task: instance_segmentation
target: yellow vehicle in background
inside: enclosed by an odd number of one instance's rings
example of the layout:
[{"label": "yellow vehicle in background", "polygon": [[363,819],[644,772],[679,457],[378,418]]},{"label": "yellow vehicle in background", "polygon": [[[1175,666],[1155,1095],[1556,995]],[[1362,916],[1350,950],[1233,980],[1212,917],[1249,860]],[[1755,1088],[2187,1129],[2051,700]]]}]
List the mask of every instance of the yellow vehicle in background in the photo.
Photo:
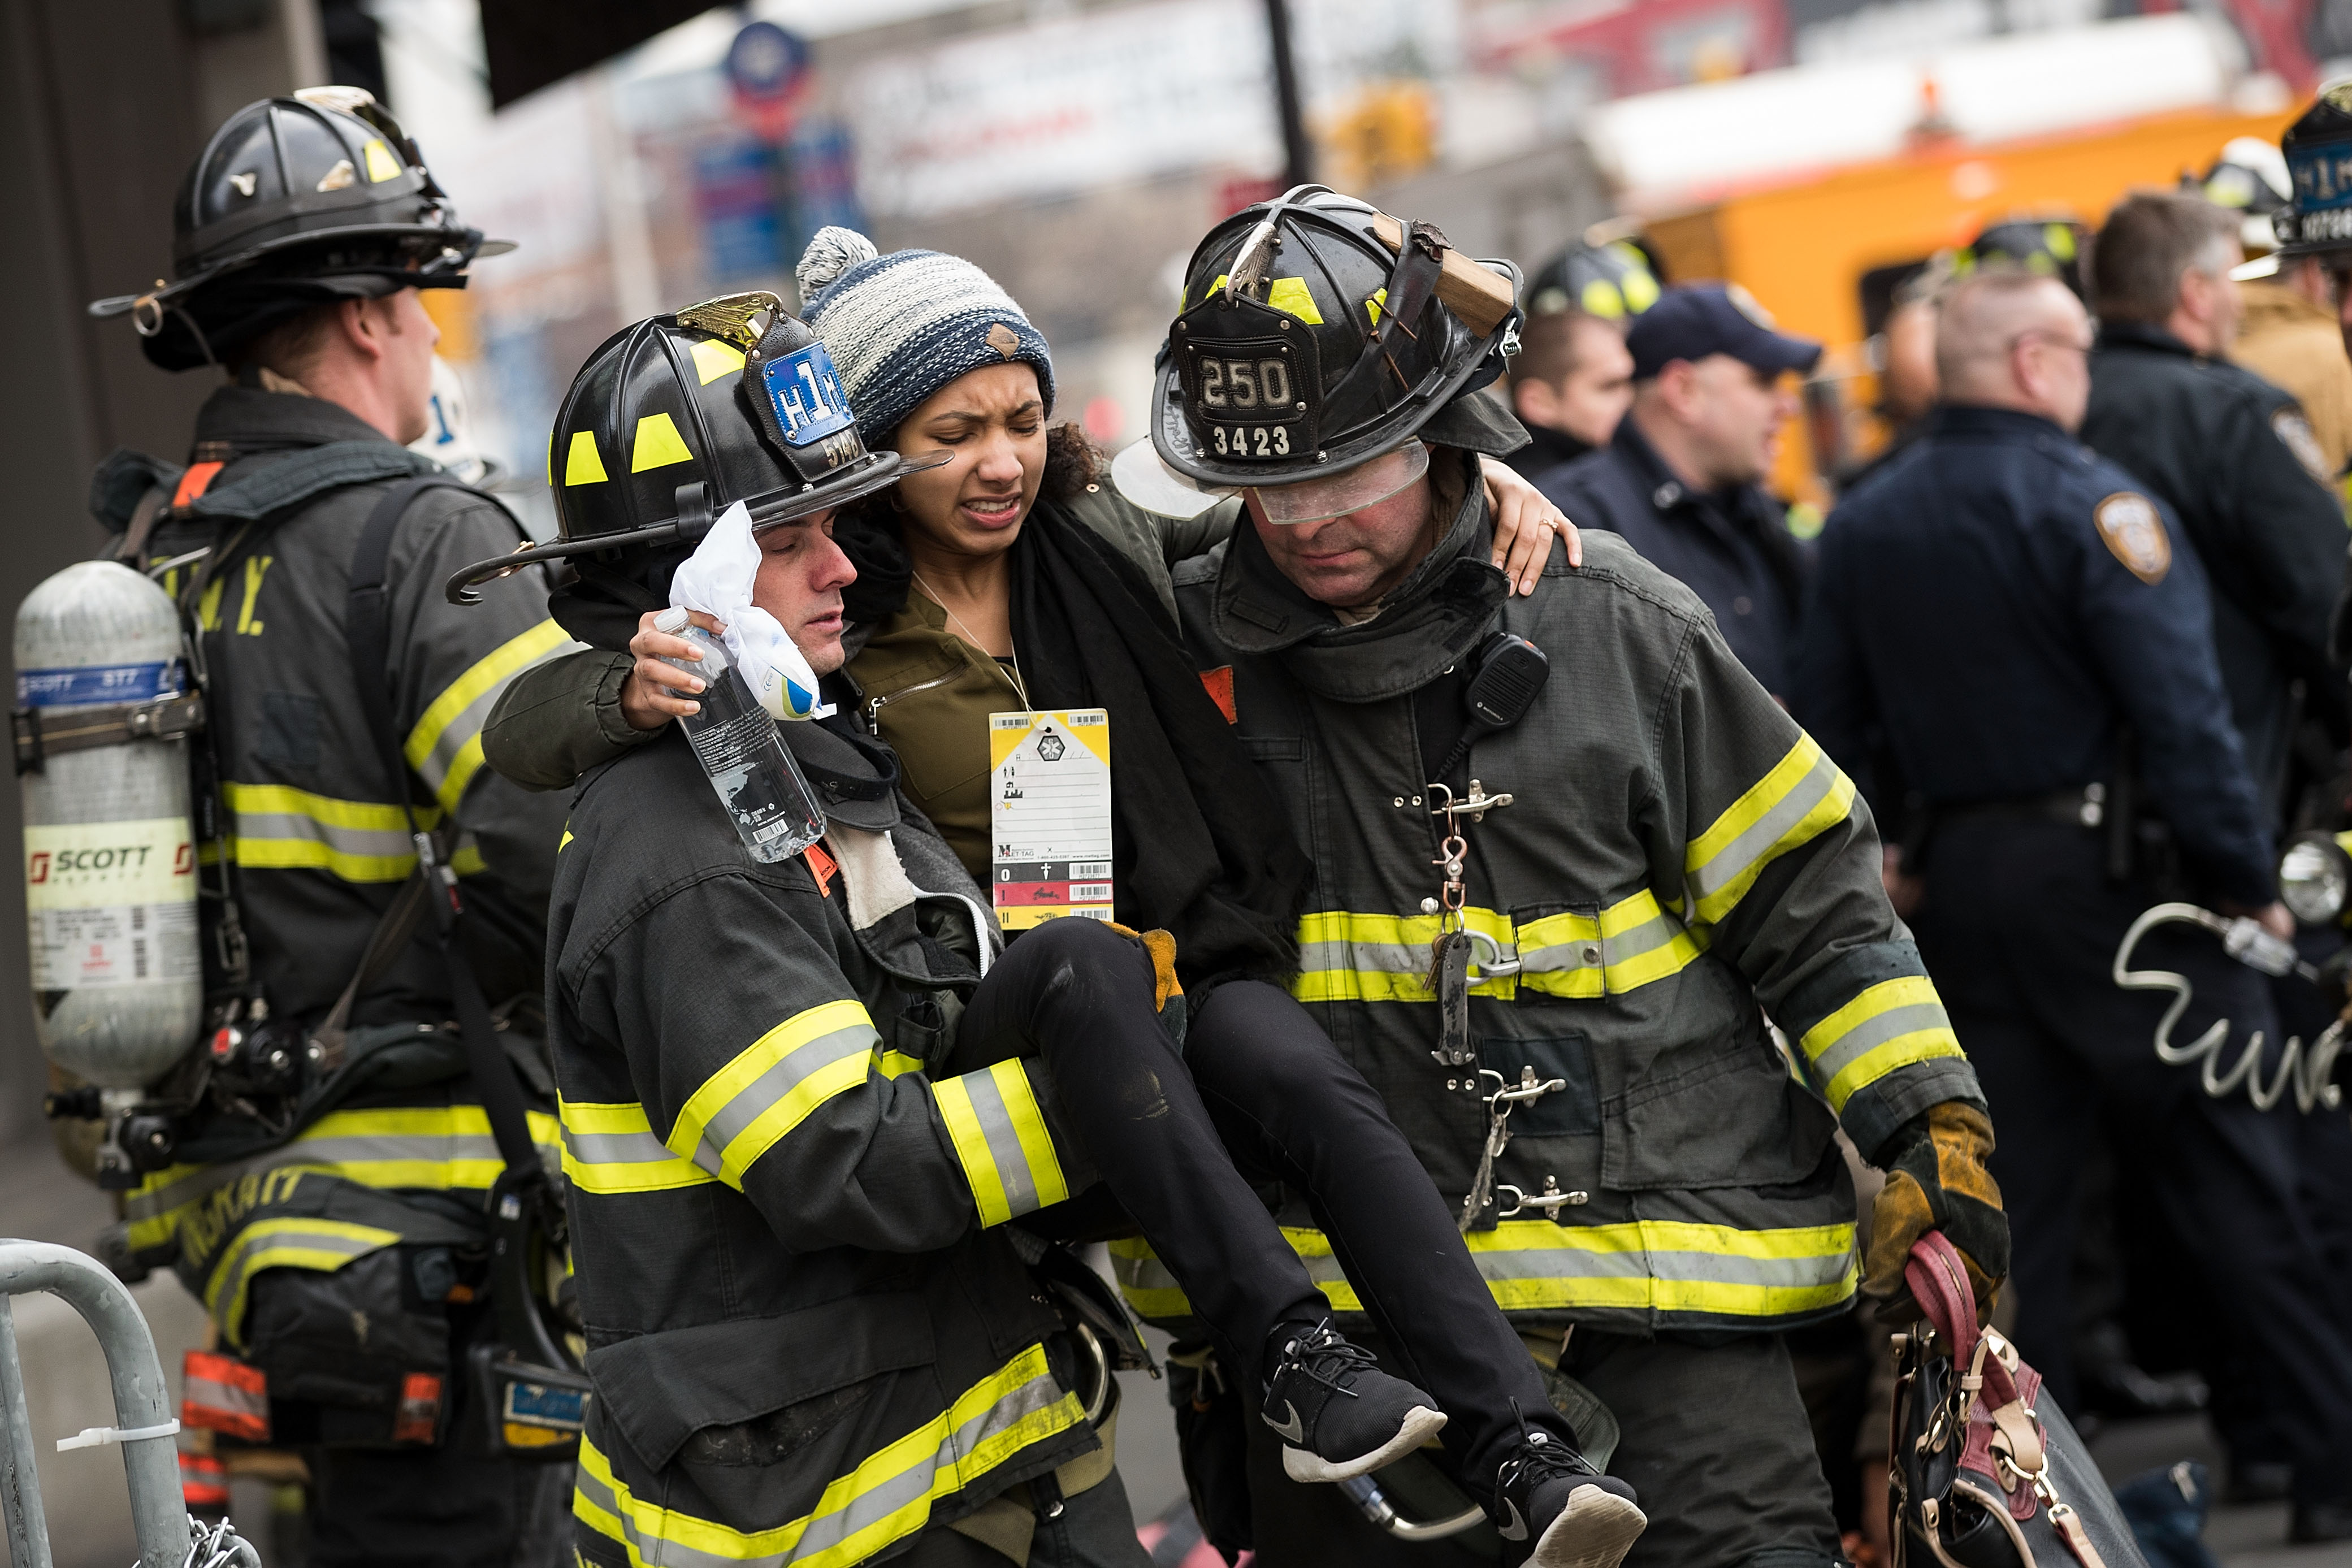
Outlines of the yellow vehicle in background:
[{"label": "yellow vehicle in background", "polygon": [[1784,442],[1773,488],[1795,503],[1826,511],[1839,484],[1885,447],[1890,434],[1878,413],[1883,328],[1897,287],[1937,254],[1967,245],[1986,226],[2020,215],[2074,218],[2095,228],[2112,204],[2134,187],[2173,187],[2185,172],[2202,172],[2228,140],[2249,135],[2275,142],[2294,112],[2238,113],[2217,104],[2004,142],[1973,142],[1939,129],[1929,86],[1916,129],[1898,153],[1824,171],[1768,175],[1682,209],[1650,205],[1640,230],[1673,280],[1719,278],[1740,283],[1772,312],[1783,330],[1821,339],[1829,348],[1806,390],[1807,416]]}]

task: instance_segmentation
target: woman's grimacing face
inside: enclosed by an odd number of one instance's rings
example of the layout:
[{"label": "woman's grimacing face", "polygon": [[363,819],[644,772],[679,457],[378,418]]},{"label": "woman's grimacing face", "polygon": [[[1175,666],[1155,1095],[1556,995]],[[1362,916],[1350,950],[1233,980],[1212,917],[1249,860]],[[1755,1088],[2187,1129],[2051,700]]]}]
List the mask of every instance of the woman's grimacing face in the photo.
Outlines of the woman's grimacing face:
[{"label": "woman's grimacing face", "polygon": [[1046,411],[1035,371],[1024,362],[982,366],[953,380],[918,406],[900,426],[890,443],[910,460],[945,449],[950,461],[900,480],[894,496],[914,543],[951,554],[986,557],[1010,549],[1043,481],[1047,454]]}]

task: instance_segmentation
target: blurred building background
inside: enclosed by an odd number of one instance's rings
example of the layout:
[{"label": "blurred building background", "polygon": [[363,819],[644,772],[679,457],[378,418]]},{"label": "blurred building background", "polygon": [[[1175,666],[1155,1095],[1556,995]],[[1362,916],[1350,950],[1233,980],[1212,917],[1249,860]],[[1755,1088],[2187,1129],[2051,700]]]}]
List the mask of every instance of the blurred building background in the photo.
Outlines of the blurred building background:
[{"label": "blurred building background", "polygon": [[[574,366],[620,323],[723,290],[791,288],[792,262],[821,225],[862,227],[882,249],[927,245],[976,259],[1022,300],[1055,345],[1065,415],[1112,445],[1141,434],[1141,398],[1189,247],[1213,221],[1278,185],[1286,150],[1271,79],[1268,0],[763,0],[698,14],[683,0],[7,0],[0,163],[19,214],[0,271],[12,374],[0,383],[0,426],[16,525],[0,580],[7,602],[97,542],[82,502],[90,466],[117,444],[177,454],[207,378],[153,372],[124,321],[93,322],[82,304],[169,272],[169,213],[179,178],[211,127],[250,99],[328,79],[371,88],[407,122],[467,219],[521,247],[478,268],[472,289],[430,296],[514,506],[545,537],[544,432]],[[2273,135],[2289,109],[2352,53],[2351,0],[1286,0],[1310,157],[1316,176],[1440,226],[1464,248],[1534,266],[1600,218],[1637,217],[1675,275],[1738,277],[1790,327],[1837,344],[1807,440],[1792,443],[1783,488],[1813,494],[1866,444],[1872,340],[1890,278],[2007,212],[2066,209],[2092,221],[2128,185],[2169,183],[2242,131]],[[0,1126],[35,1134],[40,1072],[26,1027],[0,1033]],[[25,1017],[21,967],[0,965],[0,1017]],[[18,896],[0,899],[0,950],[20,951]]]},{"label": "blurred building background", "polygon": [[[972,258],[1020,299],[1054,344],[1065,416],[1112,446],[1139,437],[1149,372],[1189,248],[1213,221],[1278,187],[1286,161],[1265,0],[763,0],[696,14],[694,0],[5,0],[0,8],[0,185],[15,197],[11,239],[0,248],[0,468],[9,479],[0,601],[99,547],[84,504],[90,468],[117,445],[178,457],[210,378],[152,371],[126,323],[88,319],[84,302],[168,275],[175,187],[212,127],[249,100],[330,79],[370,88],[407,123],[466,219],[521,247],[478,268],[472,289],[429,296],[510,500],[538,538],[553,531],[543,479],[548,424],[575,366],[621,323],[719,292],[763,287],[785,293],[806,237],[826,223]],[[1788,494],[1818,501],[1872,443],[1873,342],[1893,279],[2008,213],[2066,211],[2093,223],[2130,185],[2170,184],[2239,133],[2272,136],[2318,80],[2352,66],[2352,0],[1286,0],[1314,174],[1441,227],[1464,249],[1532,268],[1601,218],[1637,218],[1675,277],[1737,277],[1792,328],[1833,344],[1780,478]],[[108,1204],[64,1177],[47,1148],[22,962],[0,961],[0,1230],[88,1246]],[[0,954],[24,952],[21,891],[0,895]]]}]

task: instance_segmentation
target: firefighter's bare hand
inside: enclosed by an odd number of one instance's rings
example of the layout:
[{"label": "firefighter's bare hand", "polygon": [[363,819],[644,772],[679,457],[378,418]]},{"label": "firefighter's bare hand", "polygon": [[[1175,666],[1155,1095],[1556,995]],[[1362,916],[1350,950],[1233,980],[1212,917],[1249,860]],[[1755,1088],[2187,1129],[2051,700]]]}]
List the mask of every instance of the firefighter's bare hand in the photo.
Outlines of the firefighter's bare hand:
[{"label": "firefighter's bare hand", "polygon": [[1491,562],[1507,573],[1514,591],[1523,595],[1531,595],[1549,557],[1554,535],[1560,535],[1570,566],[1581,566],[1580,535],[1572,522],[1552,503],[1507,464],[1483,455],[1480,461],[1489,509],[1496,521]]},{"label": "firefighter's bare hand", "polygon": [[[620,693],[619,704],[624,717],[632,728],[644,731],[656,730],[675,717],[692,715],[700,710],[693,697],[704,689],[703,679],[666,661],[674,658],[698,663],[703,658],[699,649],[686,637],[657,631],[655,623],[660,612],[646,612],[629,645],[636,661]],[[689,612],[691,623],[715,634],[724,632],[723,623],[702,612]]]}]

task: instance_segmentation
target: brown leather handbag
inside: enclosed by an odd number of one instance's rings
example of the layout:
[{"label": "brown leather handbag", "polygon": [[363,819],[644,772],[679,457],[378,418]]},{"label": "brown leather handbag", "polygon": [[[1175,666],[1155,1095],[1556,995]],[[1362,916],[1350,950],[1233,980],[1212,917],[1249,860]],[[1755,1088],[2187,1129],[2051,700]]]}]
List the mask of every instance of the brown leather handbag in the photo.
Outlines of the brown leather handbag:
[{"label": "brown leather handbag", "polygon": [[2042,1379],[2000,1333],[1978,1326],[1973,1293],[1958,1251],[1939,1233],[1930,1232],[1914,1246],[1906,1271],[1906,1285],[1925,1314],[1922,1324],[1895,1337],[1898,1361],[1889,1480],[1898,1568],[2147,1568],[2110,1490],[2073,1427],[2054,1405],[2039,1408]]}]

